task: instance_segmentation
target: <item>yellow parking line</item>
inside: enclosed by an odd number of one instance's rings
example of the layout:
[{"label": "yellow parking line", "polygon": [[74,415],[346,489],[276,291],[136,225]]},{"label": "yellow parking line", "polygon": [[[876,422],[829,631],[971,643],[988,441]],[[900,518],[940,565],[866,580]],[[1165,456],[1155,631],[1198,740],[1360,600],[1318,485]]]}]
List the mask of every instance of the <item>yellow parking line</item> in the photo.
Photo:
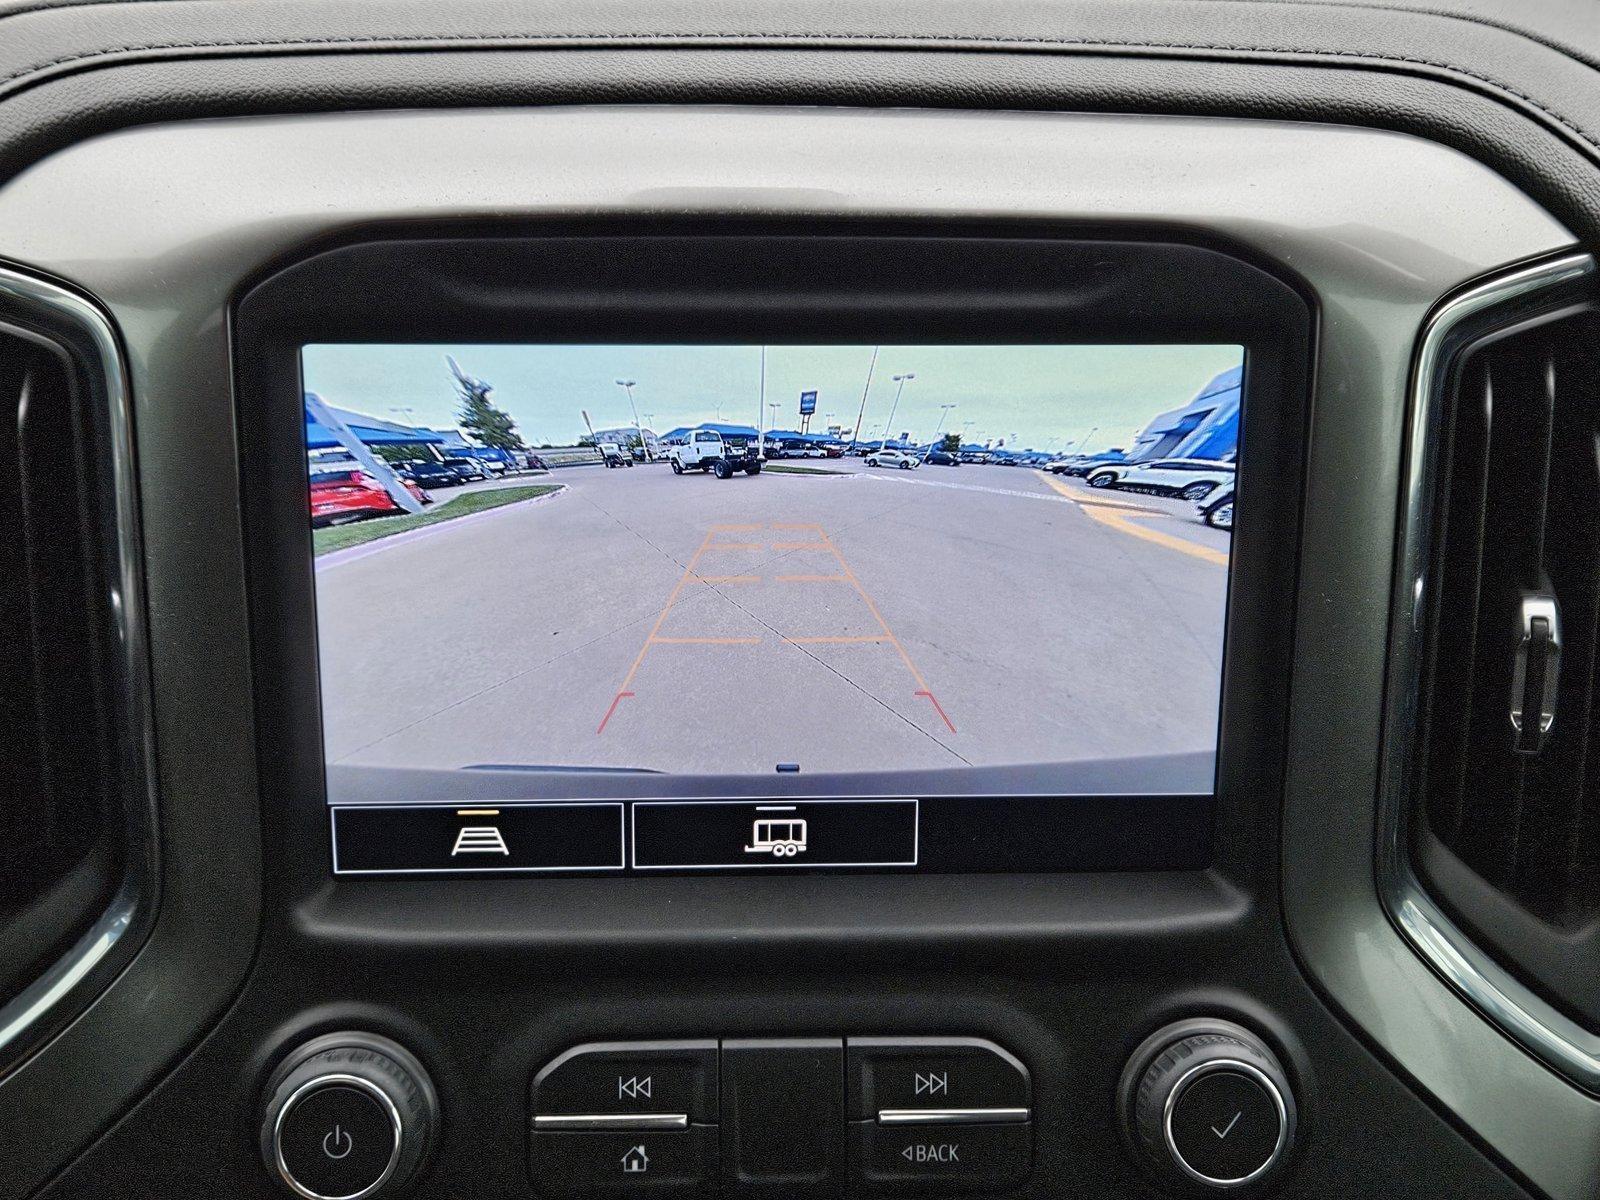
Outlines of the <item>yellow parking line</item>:
[{"label": "yellow parking line", "polygon": [[1168,515],[1157,510],[1121,505],[1079,497],[1057,479],[1044,472],[1036,472],[1051,488],[1074,502],[1089,517],[1114,529],[1197,558],[1215,565],[1226,567],[1229,563],[1229,555],[1225,552],[1138,524],[1127,515],[1127,511],[1156,516]]}]

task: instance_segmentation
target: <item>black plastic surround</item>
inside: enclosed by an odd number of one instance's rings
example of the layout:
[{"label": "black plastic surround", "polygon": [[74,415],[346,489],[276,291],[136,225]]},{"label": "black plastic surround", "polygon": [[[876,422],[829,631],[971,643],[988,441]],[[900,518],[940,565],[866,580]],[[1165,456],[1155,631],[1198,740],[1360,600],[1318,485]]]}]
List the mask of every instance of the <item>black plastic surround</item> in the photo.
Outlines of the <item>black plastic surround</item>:
[{"label": "black plastic surround", "polygon": [[[538,236],[377,240],[323,251],[266,278],[241,301],[237,318],[241,440],[252,467],[244,477],[259,675],[258,718],[270,782],[294,828],[284,860],[310,872],[328,867],[325,796],[333,779],[341,800],[459,803],[464,801],[917,796],[920,843],[860,858],[924,872],[1194,871],[1213,863],[1219,834],[1216,797],[1165,795],[1140,781],[1138,764],[1109,762],[1098,767],[1100,795],[1052,796],[1052,765],[849,775],[834,773],[707,778],[550,771],[392,772],[322,767],[310,534],[303,509],[304,453],[299,349],[309,342],[527,341],[531,330],[544,342],[980,342],[1238,344],[1245,352],[1240,504],[1246,515],[1235,536],[1229,610],[1252,615],[1231,625],[1225,662],[1217,793],[1237,795],[1272,777],[1279,754],[1286,676],[1271,665],[1286,658],[1296,516],[1295,482],[1302,442],[1310,314],[1293,286],[1220,250],[1173,241],[1091,240],[1037,230],[951,227],[940,234],[875,224],[816,229],[723,226],[720,234],[669,225],[545,230]],[[427,868],[392,824],[427,816],[338,809],[341,873]],[[571,864],[616,872],[617,865],[580,855]]]}]

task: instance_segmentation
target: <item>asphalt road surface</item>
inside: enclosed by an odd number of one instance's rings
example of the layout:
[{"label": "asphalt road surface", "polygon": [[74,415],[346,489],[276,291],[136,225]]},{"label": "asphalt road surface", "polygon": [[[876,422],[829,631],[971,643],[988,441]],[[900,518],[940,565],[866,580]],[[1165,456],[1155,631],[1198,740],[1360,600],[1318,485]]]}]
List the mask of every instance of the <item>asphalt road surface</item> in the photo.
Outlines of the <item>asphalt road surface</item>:
[{"label": "asphalt road surface", "polygon": [[1229,535],[1202,526],[1188,503],[1099,490],[1029,469],[969,465],[900,472],[850,464],[853,475],[673,476],[664,466],[556,471],[563,492],[319,559],[317,586],[328,762],[436,768],[482,764],[641,767],[671,772],[768,774],[781,762],[813,772],[993,765],[1211,750],[1217,725]]}]

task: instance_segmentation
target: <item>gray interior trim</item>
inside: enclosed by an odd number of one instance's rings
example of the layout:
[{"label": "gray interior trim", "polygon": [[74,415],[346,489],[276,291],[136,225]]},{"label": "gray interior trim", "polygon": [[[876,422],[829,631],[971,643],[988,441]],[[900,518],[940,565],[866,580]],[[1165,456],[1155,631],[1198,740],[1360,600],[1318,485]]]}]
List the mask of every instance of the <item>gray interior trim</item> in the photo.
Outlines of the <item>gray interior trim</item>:
[{"label": "gray interior trim", "polygon": [[[963,218],[1203,231],[1296,272],[1318,299],[1320,334],[1305,523],[1284,833],[1284,902],[1296,951],[1325,994],[1420,1085],[1551,1196],[1589,1199],[1600,1185],[1600,1106],[1515,1047],[1428,968],[1390,922],[1374,885],[1374,805],[1405,404],[1415,333],[1438,300],[1492,271],[1571,248],[1573,236],[1538,205],[1476,160],[1426,140],[1371,129],[1205,118],[940,111],[624,106],[342,114],[201,121],[140,127],[78,143],[37,163],[0,188],[0,253],[76,282],[107,305],[124,335],[139,416],[146,551],[152,564],[152,645],[166,821],[197,844],[195,861],[169,868],[216,879],[200,850],[243,859],[255,848],[219,837],[256,821],[247,654],[227,314],[240,282],[320,239],[415,222],[528,222],[575,217],[688,215]],[[210,930],[245,904],[192,881],[190,924]]]},{"label": "gray interior trim", "polygon": [[1431,965],[1487,1017],[1536,1057],[1589,1092],[1600,1094],[1600,1039],[1553,1007],[1477,947],[1419,883],[1408,853],[1407,831],[1426,608],[1432,589],[1428,509],[1432,503],[1437,466],[1439,428],[1447,398],[1451,333],[1473,316],[1593,275],[1597,265],[1588,255],[1572,255],[1500,276],[1456,296],[1435,313],[1422,334],[1411,400],[1409,453],[1401,511],[1400,562],[1396,574],[1382,787],[1379,803],[1378,878],[1385,904],[1399,929]]},{"label": "gray interior trim", "polygon": [[[16,310],[65,321],[85,334],[94,348],[94,361],[82,364],[99,375],[104,394],[104,418],[110,447],[115,525],[112,537],[114,558],[108,601],[123,669],[121,693],[114,700],[124,718],[128,752],[117,759],[128,767],[128,777],[113,781],[114,793],[120,796],[126,848],[123,877],[107,908],[64,954],[27,987],[0,1008],[0,1062],[20,1054],[49,1018],[83,1004],[109,983],[109,975],[131,958],[148,927],[156,899],[154,848],[153,738],[149,706],[143,581],[129,392],[125,367],[114,329],[100,309],[79,295],[52,282],[0,266],[0,297]],[[46,340],[43,334],[25,332],[31,340]]]}]

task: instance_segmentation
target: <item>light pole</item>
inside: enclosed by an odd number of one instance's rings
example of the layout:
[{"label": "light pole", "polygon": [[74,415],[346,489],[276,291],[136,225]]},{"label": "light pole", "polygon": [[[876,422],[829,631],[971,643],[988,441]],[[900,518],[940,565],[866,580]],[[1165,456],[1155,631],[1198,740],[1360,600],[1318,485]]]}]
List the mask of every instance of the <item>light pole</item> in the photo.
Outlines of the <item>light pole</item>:
[{"label": "light pole", "polygon": [[864,419],[864,411],[871,385],[876,363],[881,346],[874,346],[870,359],[857,420],[852,430],[850,443],[846,452],[853,454]]},{"label": "light pole", "polygon": [[935,430],[928,450],[924,458],[924,464],[929,459],[937,443],[949,411],[958,406],[954,403],[940,404],[941,416]]},{"label": "light pole", "polygon": [[775,430],[777,413],[781,406],[779,402],[767,402],[766,406],[771,412],[768,424],[768,431]]},{"label": "light pole", "polygon": [[636,381],[631,380],[616,379],[615,383],[626,391],[634,417],[636,430],[641,450],[648,461],[652,457],[645,442],[637,408],[632,390],[636,385]]},{"label": "light pole", "polygon": [[774,408],[774,425],[775,417],[776,403],[769,405],[765,401],[766,347],[764,342],[760,348],[760,365],[758,385],[758,399],[757,420],[756,424],[758,433],[758,461],[765,460],[765,432],[762,428],[762,410],[763,406]]},{"label": "light pole", "polygon": [[893,419],[906,383],[916,378],[915,373],[905,373],[892,376],[893,381],[897,384],[896,394],[887,419],[880,449],[885,448],[889,437],[889,432],[892,427]]}]

